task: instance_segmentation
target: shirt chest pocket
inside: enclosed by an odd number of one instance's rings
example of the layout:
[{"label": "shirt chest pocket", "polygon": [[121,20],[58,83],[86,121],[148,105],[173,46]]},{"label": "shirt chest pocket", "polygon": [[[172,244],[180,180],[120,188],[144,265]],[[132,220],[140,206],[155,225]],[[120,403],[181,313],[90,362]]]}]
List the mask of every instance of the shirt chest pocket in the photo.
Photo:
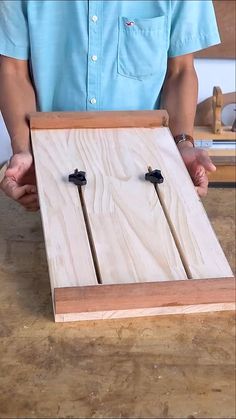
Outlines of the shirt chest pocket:
[{"label": "shirt chest pocket", "polygon": [[167,56],[167,24],[165,15],[149,19],[132,19],[124,17],[119,17],[119,32],[118,55],[118,73],[124,76],[132,78],[141,79],[151,76],[161,71],[166,64]]}]

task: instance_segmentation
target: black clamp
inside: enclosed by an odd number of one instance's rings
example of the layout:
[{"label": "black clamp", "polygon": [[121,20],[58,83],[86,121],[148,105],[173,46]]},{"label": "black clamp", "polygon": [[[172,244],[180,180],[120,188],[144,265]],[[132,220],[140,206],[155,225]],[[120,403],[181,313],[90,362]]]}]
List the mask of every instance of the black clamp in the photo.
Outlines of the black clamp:
[{"label": "black clamp", "polygon": [[83,186],[87,184],[86,176],[86,172],[82,171],[78,171],[78,169],[75,169],[73,174],[70,174],[68,178],[69,182],[71,182],[78,186]]},{"label": "black clamp", "polygon": [[159,184],[163,183],[164,179],[161,173],[161,170],[155,169],[156,170],[149,171],[149,172],[145,174],[145,180],[149,181],[154,184]]}]

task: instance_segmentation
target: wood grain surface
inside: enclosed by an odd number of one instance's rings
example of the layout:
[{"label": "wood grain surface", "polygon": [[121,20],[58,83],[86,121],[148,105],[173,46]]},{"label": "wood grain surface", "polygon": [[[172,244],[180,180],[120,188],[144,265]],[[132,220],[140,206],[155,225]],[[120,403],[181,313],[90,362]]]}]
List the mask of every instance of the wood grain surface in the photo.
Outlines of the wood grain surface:
[{"label": "wood grain surface", "polygon": [[[145,180],[149,158],[145,142],[145,130],[133,129],[108,129],[86,130],[35,131],[33,141],[38,138],[36,153],[41,155],[42,160],[47,167],[39,170],[43,171],[48,180],[44,182],[45,188],[52,188],[49,184],[50,178],[54,176],[55,170],[52,166],[57,162],[61,161],[61,179],[57,177],[58,186],[54,185],[54,199],[61,213],[60,217],[71,222],[69,208],[79,203],[79,196],[70,196],[66,193],[67,206],[64,205],[65,199],[60,193],[61,185],[63,179],[63,194],[66,187],[65,177],[76,168],[86,171],[87,185],[82,189],[97,257],[102,282],[107,284],[186,279],[186,275],[173,239],[153,185]],[[66,237],[70,237],[70,248],[83,247],[84,244],[79,235],[70,236],[65,220],[64,223]],[[53,218],[51,202],[46,202],[43,197],[47,217]],[[65,266],[70,263],[71,255],[65,253]],[[77,187],[69,184],[68,189],[74,188],[75,194],[79,195]],[[67,165],[63,167],[60,156],[67,160]],[[39,193],[43,183],[38,181]],[[50,242],[54,242],[54,237],[51,232]],[[64,273],[66,282],[66,271]]]},{"label": "wood grain surface", "polygon": [[7,163],[6,163],[1,167],[0,172],[0,184],[5,176],[5,174],[7,167]]},{"label": "wood grain surface", "polygon": [[236,136],[234,132],[231,131],[232,126],[223,126],[222,128],[222,132],[219,134],[214,134],[211,126],[195,126],[194,129],[194,139],[197,140],[230,140],[235,141]]},{"label": "wood grain surface", "polygon": [[169,212],[169,215],[175,228],[175,232],[180,242],[182,252],[184,253],[189,266],[193,279],[221,277],[233,276],[224,254],[218,242],[202,205],[201,201],[194,188],[191,180],[181,157],[177,150],[176,146],[171,136],[168,128],[159,128],[155,131],[148,129],[145,130],[145,135],[146,147],[149,153],[148,157],[150,165],[154,168],[156,166],[161,168],[164,178],[164,183],[158,186],[159,192]]},{"label": "wood grain surface", "polygon": [[209,304],[224,304],[231,303],[231,309],[233,308],[235,291],[235,278],[219,278],[202,280],[161,282],[119,285],[105,285],[85,287],[60,288],[56,288],[54,293],[56,314],[79,313],[87,313],[89,318],[89,312],[99,312],[125,310],[143,309],[143,313],[149,315],[151,309],[159,308],[159,314],[167,312],[165,310],[168,306],[170,314],[172,306],[175,313],[177,307],[195,306],[195,311],[198,312],[198,305]]},{"label": "wood grain surface", "polygon": [[71,172],[71,166],[69,157],[67,153],[67,148],[64,142],[60,142],[56,136],[56,145],[52,142],[47,132],[34,131],[32,134],[32,141],[36,170],[41,212],[43,223],[50,277],[52,289],[55,287],[87,285],[97,284],[93,261],[89,245],[85,224],[77,190],[74,185],[68,182],[68,176]]},{"label": "wood grain surface", "polygon": [[114,128],[145,127],[149,127],[168,126],[168,119],[169,121],[168,113],[164,110],[153,110],[151,111],[112,111],[90,112],[55,112],[45,113],[41,112],[31,113],[29,116],[30,126],[31,130],[38,129],[46,130],[49,129],[62,129],[85,128]]},{"label": "wood grain surface", "polygon": [[219,165],[218,167],[217,165],[217,170],[214,172],[209,174],[209,181],[212,183],[235,183],[236,181],[236,169],[235,165]]},{"label": "wood grain surface", "polygon": [[[51,280],[52,288],[75,287],[73,293],[79,287],[96,285],[97,290],[104,286],[97,283],[81,207],[80,197],[76,186],[68,183],[68,175],[76,169],[86,171],[87,184],[82,190],[83,198],[87,213],[89,226],[95,247],[99,270],[102,284],[122,285],[172,281],[189,279],[207,279],[210,284],[212,278],[232,278],[232,272],[212,228],[168,128],[160,127],[157,128],[140,128],[40,130],[32,130],[32,140],[36,163],[37,177]],[[134,316],[137,310],[144,308],[143,315],[148,315],[145,309],[151,309],[152,313],[161,314],[163,307],[178,306],[178,301],[160,302],[157,297],[154,306],[139,307],[139,299],[135,308],[130,307]],[[165,181],[155,190],[154,186],[145,180],[145,174],[150,166],[154,169],[161,169]],[[216,309],[232,309],[232,287],[230,301],[224,301],[220,298],[213,301],[197,300],[198,304],[216,304]],[[107,307],[109,315],[117,317],[115,302],[112,311]],[[118,298],[117,303],[126,314],[122,298]],[[88,310],[92,312],[91,302],[84,294]],[[194,308],[194,302],[188,301],[185,306]],[[73,311],[70,306],[70,319],[73,320]],[[179,255],[184,255],[184,267]],[[210,285],[206,290],[207,299],[209,295]],[[56,290],[55,303],[59,302]]]},{"label": "wood grain surface", "polygon": [[[40,213],[30,213],[25,211],[15,202],[0,192],[0,369],[0,418],[79,418],[120,418],[235,418],[235,312],[224,311],[201,313],[190,314],[191,307],[185,307],[184,314],[168,315],[168,308],[173,311],[173,306],[166,308],[166,315],[158,316],[73,323],[54,324],[46,256]],[[234,271],[235,267],[235,191],[231,189],[210,189],[203,203]],[[70,320],[68,313],[63,319]]]}]

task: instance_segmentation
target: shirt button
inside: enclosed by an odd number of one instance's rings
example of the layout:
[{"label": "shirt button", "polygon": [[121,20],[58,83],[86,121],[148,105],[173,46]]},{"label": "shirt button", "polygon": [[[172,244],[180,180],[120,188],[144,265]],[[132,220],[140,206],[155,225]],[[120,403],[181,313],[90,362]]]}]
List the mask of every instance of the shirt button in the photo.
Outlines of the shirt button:
[{"label": "shirt button", "polygon": [[98,19],[99,18],[95,15],[91,17],[91,20],[95,23],[96,23]]},{"label": "shirt button", "polygon": [[95,105],[97,103],[96,98],[91,98],[90,101],[91,104]]},{"label": "shirt button", "polygon": [[92,55],[91,57],[92,61],[96,62],[98,58],[96,55]]}]

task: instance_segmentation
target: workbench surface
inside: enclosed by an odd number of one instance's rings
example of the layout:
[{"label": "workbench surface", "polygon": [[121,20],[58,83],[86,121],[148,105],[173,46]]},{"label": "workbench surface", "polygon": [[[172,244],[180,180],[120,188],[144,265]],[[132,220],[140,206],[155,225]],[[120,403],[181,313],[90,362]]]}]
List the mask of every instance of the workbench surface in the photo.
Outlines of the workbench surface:
[{"label": "workbench surface", "polygon": [[[165,418],[235,418],[234,385],[235,369],[234,312],[193,315],[162,316],[151,318],[58,324],[53,323],[53,318],[46,258],[40,218],[39,214],[27,213],[12,201],[0,194],[0,363],[0,418],[80,418],[84,417]],[[235,191],[231,189],[211,189],[204,203],[231,266],[235,273],[234,254],[234,221]]]}]

